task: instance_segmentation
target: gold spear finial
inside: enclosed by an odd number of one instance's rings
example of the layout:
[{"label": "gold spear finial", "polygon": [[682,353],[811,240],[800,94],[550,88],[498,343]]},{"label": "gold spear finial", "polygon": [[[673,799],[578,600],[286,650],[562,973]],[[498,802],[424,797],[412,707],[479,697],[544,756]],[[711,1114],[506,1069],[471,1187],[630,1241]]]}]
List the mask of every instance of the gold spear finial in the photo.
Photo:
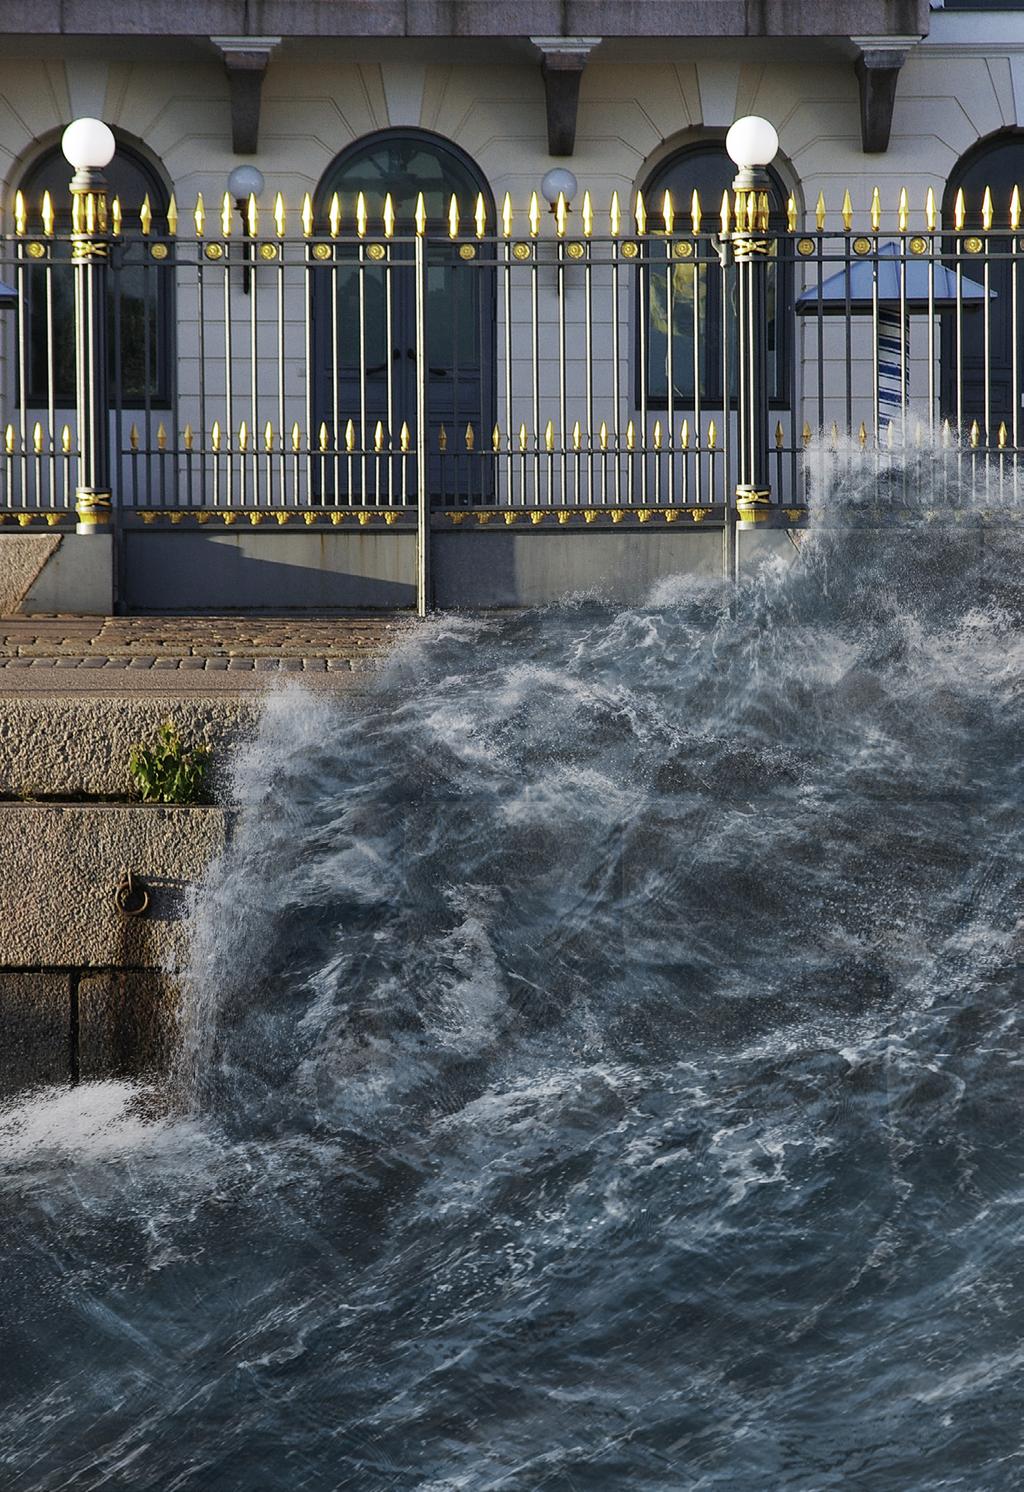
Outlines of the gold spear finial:
[{"label": "gold spear finial", "polygon": [[166,449],[167,439],[167,433],[163,422],[159,422],[157,430],[157,444],[158,450],[163,451]]},{"label": "gold spear finial", "polygon": [[483,239],[486,233],[486,208],[483,195],[482,193],[478,193],[476,201],[474,214],[476,235],[478,239]]},{"label": "gold spear finial", "polygon": [[447,433],[445,425],[442,423],[439,430],[438,441],[439,452],[444,453],[447,449]]},{"label": "gold spear finial", "polygon": [[745,191],[736,191],[734,199],[734,212],[735,228],[738,233],[744,233],[747,229],[747,200]]},{"label": "gold spear finial", "polygon": [[301,433],[298,421],[294,421],[290,432],[291,438],[291,447],[293,454],[298,454],[301,449]]},{"label": "gold spear finial", "polygon": [[217,454],[220,450],[221,442],[221,428],[218,421],[214,421],[211,432],[211,443],[213,451]]},{"label": "gold spear finial", "polygon": [[233,205],[229,193],[225,191],[222,198],[221,209],[221,228],[222,236],[226,239],[230,237],[232,225],[233,213]]},{"label": "gold spear finial", "polygon": [[693,235],[700,234],[702,217],[702,208],[698,190],[694,187],[691,198],[691,224]]},{"label": "gold spear finial", "polygon": [[710,420],[708,430],[708,449],[713,451],[716,447],[717,433],[716,421]]},{"label": "gold spear finial", "polygon": [[997,439],[999,449],[1004,449],[1007,443],[1008,433],[1005,422],[1001,422],[998,428]]},{"label": "gold spear finial", "polygon": [[617,239],[620,235],[621,227],[621,216],[618,192],[613,190],[609,208],[609,216],[610,236]]},{"label": "gold spear finial", "polygon": [[972,448],[976,448],[980,442],[980,429],[978,420],[976,418],[972,423],[970,430],[970,444]]},{"label": "gold spear finial", "polygon": [[510,237],[512,233],[513,223],[513,209],[510,194],[506,191],[503,199],[502,208],[502,231],[503,235],[506,239]]},{"label": "gold spear finial", "polygon": [[769,197],[767,191],[763,191],[758,194],[758,221],[759,227],[762,232],[767,232],[769,227],[770,213]]},{"label": "gold spear finial", "polygon": [[417,236],[421,237],[425,234],[427,223],[427,216],[424,195],[422,191],[418,193],[414,221]]},{"label": "gold spear finial", "polygon": [[662,446],[662,428],[660,419],[655,421],[653,432],[653,446],[655,451],[660,451]]},{"label": "gold spear finial", "polygon": [[689,422],[685,418],[682,423],[680,435],[680,442],[682,450],[685,451],[689,449],[690,433]]},{"label": "gold spear finial", "polygon": [[965,201],[962,187],[957,191],[954,203],[954,226],[955,230],[960,231],[963,229],[965,221]]},{"label": "gold spear finial", "polygon": [[112,200],[111,205],[111,229],[114,236],[119,237],[122,231],[122,207],[119,195],[115,195]]},{"label": "gold spear finial", "polygon": [[347,422],[345,432],[345,446],[346,452],[350,454],[355,450],[356,441],[354,421],[350,418]]},{"label": "gold spear finial", "polygon": [[720,213],[720,221],[721,231],[723,235],[730,233],[731,211],[731,201],[728,189],[723,192]]},{"label": "gold spear finial", "polygon": [[538,196],[535,190],[531,195],[528,218],[531,236],[536,238],[539,233],[541,219]]},{"label": "gold spear finial", "polygon": [[555,219],[556,233],[559,238],[564,238],[567,227],[567,206],[564,194],[560,192],[557,199],[555,211]]},{"label": "gold spear finial", "polygon": [[870,219],[873,230],[878,231],[881,221],[881,207],[879,190],[876,185],[873,189],[870,211]]},{"label": "gold spear finial", "polygon": [[54,227],[54,213],[51,195],[49,191],[44,191],[42,202],[42,220],[44,232],[48,237],[53,235]]},{"label": "gold spear finial", "polygon": [[365,237],[368,224],[368,216],[365,195],[361,190],[357,196],[356,211],[356,222],[357,234],[359,238]]},{"label": "gold spear finial", "polygon": [[396,219],[392,196],[390,192],[386,194],[383,209],[383,222],[385,238],[389,239],[393,238]]},{"label": "gold spear finial", "polygon": [[812,439],[812,431],[809,423],[805,421],[802,431],[802,439],[805,447],[809,445]]},{"label": "gold spear finial", "polygon": [[190,423],[187,422],[182,433],[184,447],[187,453],[193,449],[194,437],[194,433]]},{"label": "gold spear finial", "polygon": [[[15,220],[15,231],[18,236],[23,236],[27,230],[27,213],[23,191],[19,190],[15,194],[14,216]],[[76,195],[73,203],[78,204],[79,199]]]},{"label": "gold spear finial", "polygon": [[475,445],[475,434],[472,423],[467,423],[464,435],[465,443],[465,447],[468,452],[473,452]]},{"label": "gold spear finial", "polygon": [[329,434],[326,422],[321,422],[318,432],[318,442],[320,453],[326,453],[329,449]]},{"label": "gold spear finial", "polygon": [[554,430],[553,423],[550,419],[545,426],[545,447],[547,452],[552,452],[554,449]]},{"label": "gold spear finial", "polygon": [[519,444],[519,449],[521,453],[526,453],[528,445],[528,435],[527,428],[525,423],[521,423],[518,434]]},{"label": "gold spear finial", "polygon": [[664,193],[662,208],[662,216],[665,232],[666,234],[671,235],[674,230],[674,219],[675,215],[671,192],[666,189]]},{"label": "gold spear finial", "polygon": [[329,231],[332,238],[337,238],[340,232],[341,218],[340,202],[338,192],[333,192],[329,207]]},{"label": "gold spear finial", "polygon": [[448,210],[448,234],[451,239],[457,238],[459,231],[459,211],[457,198],[454,192],[450,198]]},{"label": "gold spear finial", "polygon": [[139,445],[139,434],[137,426],[134,421],[130,426],[129,437],[130,449],[137,452]]},{"label": "gold spear finial", "polygon": [[301,223],[304,237],[308,238],[312,236],[314,229],[314,214],[311,196],[308,190],[303,196],[301,212]]},{"label": "gold spear finial", "polygon": [[572,434],[572,441],[573,449],[576,453],[581,450],[582,435],[581,426],[578,419],[573,425]]},{"label": "gold spear finial", "polygon": [[152,220],[152,209],[148,192],[144,197],[139,213],[141,234],[144,236],[148,236],[151,230]]},{"label": "gold spear finial", "polygon": [[823,191],[819,191],[819,193],[816,204],[816,227],[819,232],[824,231],[826,220],[826,205]]},{"label": "gold spear finial", "polygon": [[983,196],[982,207],[982,224],[983,230],[990,230],[992,225],[993,217],[993,204],[992,195],[990,187],[986,185]]},{"label": "gold spear finial", "polygon": [[1018,231],[1021,219],[1021,202],[1019,186],[1015,185],[1011,194],[1010,209],[1010,223],[1011,231]]},{"label": "gold spear finial", "polygon": [[411,438],[409,427],[407,423],[403,421],[400,432],[400,450],[403,454],[407,454],[410,450]]},{"label": "gold spear finial", "polygon": [[70,454],[72,447],[72,439],[70,425],[66,423],[62,426],[61,435],[61,449],[64,454]]},{"label": "gold spear finial", "polygon": [[582,224],[584,236],[589,239],[593,232],[594,219],[591,195],[589,189],[584,192],[581,215]]},{"label": "gold spear finial", "polygon": [[273,452],[274,440],[272,423],[268,420],[265,425],[263,435],[265,452],[269,454]]},{"label": "gold spear finial", "polygon": [[37,421],[34,425],[32,434],[33,448],[36,455],[41,454],[43,449],[43,432],[41,423]]},{"label": "gold spear finial", "polygon": [[375,453],[380,453],[384,447],[384,429],[382,421],[378,420],[376,423],[374,433],[374,449]]},{"label": "gold spear finial", "polygon": [[831,442],[833,446],[837,445],[839,438],[839,430],[837,422],[833,421],[830,434]]},{"label": "gold spear finial", "polygon": [[606,451],[608,447],[608,430],[606,421],[602,421],[599,431],[599,444],[601,451]]},{"label": "gold spear finial", "polygon": [[248,235],[255,239],[259,234],[259,206],[255,194],[249,193],[246,212]]},{"label": "gold spear finial", "polygon": [[13,425],[7,424],[5,431],[5,453],[9,455],[13,454],[15,446],[15,434]]},{"label": "gold spear finial", "polygon": [[782,450],[784,443],[784,429],[781,421],[778,421],[775,428],[775,445],[777,450]]},{"label": "gold spear finial", "polygon": [[496,453],[500,452],[501,446],[501,437],[500,426],[496,423],[493,428],[492,433],[492,450]]},{"label": "gold spear finial", "polygon": [[898,205],[898,228],[900,232],[906,232],[909,220],[909,201],[906,187],[901,187]]},{"label": "gold spear finial", "polygon": [[635,436],[634,423],[632,419],[627,422],[626,433],[626,438],[627,450],[632,451],[634,448]]},{"label": "gold spear finial", "polygon": [[794,194],[790,194],[787,200],[786,208],[787,220],[787,230],[790,232],[796,232],[798,224],[798,211],[796,199]]},{"label": "gold spear finial", "polygon": [[634,211],[634,219],[638,235],[644,235],[647,230],[647,214],[642,192],[638,190],[636,196]]},{"label": "gold spear finial", "polygon": [[[81,197],[77,194],[72,197],[71,212],[72,229],[73,233],[78,233],[82,231],[82,204]],[[17,232],[17,198],[16,196],[15,209],[15,224]]]},{"label": "gold spear finial", "polygon": [[852,227],[853,209],[851,195],[848,188],[844,191],[844,196],[841,208],[842,219],[845,231],[849,231]]},{"label": "gold spear finial", "polygon": [[867,442],[867,429],[865,424],[862,420],[859,427],[858,436],[859,445],[863,448]]},{"label": "gold spear finial", "polygon": [[193,215],[196,237],[200,239],[204,236],[205,220],[206,215],[202,192],[198,192],[197,199]]},{"label": "gold spear finial", "polygon": [[238,438],[239,451],[244,454],[247,450],[248,444],[248,428],[245,420],[242,420],[239,427]]},{"label": "gold spear finial", "polygon": [[936,203],[934,190],[930,185],[926,191],[925,208],[925,213],[926,227],[929,232],[934,232],[937,225]]}]

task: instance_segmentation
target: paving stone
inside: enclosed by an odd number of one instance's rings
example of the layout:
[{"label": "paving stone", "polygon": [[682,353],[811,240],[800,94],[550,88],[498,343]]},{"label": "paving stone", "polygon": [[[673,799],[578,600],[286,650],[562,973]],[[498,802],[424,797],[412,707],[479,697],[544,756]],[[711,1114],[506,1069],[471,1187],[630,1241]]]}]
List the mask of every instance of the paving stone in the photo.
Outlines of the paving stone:
[{"label": "paving stone", "polygon": [[160,657],[154,660],[152,667],[157,670],[162,669],[170,670],[179,668],[180,659],[175,658],[168,658]]},{"label": "paving stone", "polygon": [[279,667],[279,661],[277,657],[262,656],[255,659],[255,670],[262,672],[277,671]]},{"label": "paving stone", "polygon": [[301,671],[303,662],[302,658],[290,657],[281,657],[279,666],[282,671]]},{"label": "paving stone", "polygon": [[326,671],[327,664],[327,660],[322,658],[312,658],[308,657],[303,660],[303,665],[304,671],[311,672],[321,672]]},{"label": "paving stone", "polygon": [[351,661],[346,658],[330,658],[326,660],[328,670],[333,671],[343,671],[347,672],[351,671]]},{"label": "paving stone", "polygon": [[80,665],[82,659],[76,658],[64,657],[60,657],[55,660],[55,667],[58,669],[77,669]]},{"label": "paving stone", "polygon": [[89,669],[104,667],[108,661],[106,656],[90,656],[82,659],[81,667]]},{"label": "paving stone", "polygon": [[33,667],[54,667],[56,660],[52,657],[43,657],[39,656],[31,658],[31,663]]},{"label": "paving stone", "polygon": [[242,657],[234,656],[229,659],[228,664],[229,670],[236,671],[253,671],[255,660],[250,657]]},{"label": "paving stone", "polygon": [[206,664],[207,671],[226,671],[228,667],[229,661],[226,657],[207,657]]},{"label": "paving stone", "polygon": [[151,655],[134,657],[129,664],[129,668],[136,669],[151,669],[155,663],[155,657]]},{"label": "paving stone", "polygon": [[199,657],[186,657],[181,660],[180,666],[182,670],[191,671],[201,671],[206,669],[206,659]]}]

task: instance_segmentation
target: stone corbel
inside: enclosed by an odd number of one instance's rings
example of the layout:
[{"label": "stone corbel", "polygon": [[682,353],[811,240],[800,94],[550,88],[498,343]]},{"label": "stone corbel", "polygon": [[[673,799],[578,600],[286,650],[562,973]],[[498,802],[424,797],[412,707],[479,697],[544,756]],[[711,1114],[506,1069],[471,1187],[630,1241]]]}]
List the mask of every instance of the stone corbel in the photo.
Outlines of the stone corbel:
[{"label": "stone corbel", "polygon": [[271,54],[281,41],[281,37],[210,37],[211,41],[223,57],[229,82],[231,110],[233,153],[240,155],[251,155],[257,152],[262,82]]},{"label": "stone corbel", "polygon": [[601,37],[530,37],[542,55],[542,73],[545,90],[549,154],[553,156],[572,156],[574,149],[576,132],[580,81],[590,53],[601,41]]},{"label": "stone corbel", "polygon": [[891,36],[887,37],[850,37],[858,52],[854,65],[858,82],[860,102],[862,149],[866,153],[885,153],[889,144],[898,76],[910,50],[921,38],[917,36]]}]

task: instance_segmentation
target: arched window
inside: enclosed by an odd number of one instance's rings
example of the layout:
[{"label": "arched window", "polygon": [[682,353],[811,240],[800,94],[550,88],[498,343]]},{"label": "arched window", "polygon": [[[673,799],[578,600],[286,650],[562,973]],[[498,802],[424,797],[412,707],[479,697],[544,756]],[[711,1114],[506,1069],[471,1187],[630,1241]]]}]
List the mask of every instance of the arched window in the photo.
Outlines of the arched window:
[{"label": "arched window", "polygon": [[[421,192],[432,236],[428,246],[426,309],[428,450],[438,452],[442,425],[450,433],[472,424],[478,432],[490,432],[495,416],[495,278],[493,269],[465,256],[466,245],[445,241],[442,234],[454,195],[461,224],[472,223],[478,198],[482,197],[490,230],[495,223],[493,198],[485,178],[470,158],[449,141],[418,129],[391,129],[358,140],[334,160],[317,188],[316,209],[321,231],[327,232],[332,200],[336,193],[343,226],[352,227],[361,193],[370,223],[379,230],[387,195],[392,198],[396,236],[413,233],[417,201]],[[358,246],[339,241],[333,260],[313,267],[315,391],[315,419],[340,435],[352,419],[360,446],[367,443],[378,419],[394,441],[404,424],[415,429],[416,385],[415,281],[409,245],[395,244],[391,266],[368,259]],[[439,466],[432,453],[431,488],[440,483]]]},{"label": "arched window", "polygon": [[[27,275],[28,404],[44,407],[49,401],[48,346],[52,343],[54,404],[65,409],[75,406],[74,287],[67,236],[71,229],[70,167],[58,146],[53,146],[35,161],[22,179],[21,188],[32,220],[37,221],[45,191],[49,191],[55,212],[56,236],[53,243],[49,291],[53,339],[48,337],[47,270],[34,263]],[[173,276],[142,263],[118,264],[115,251],[109,283],[108,336],[112,403],[139,408],[147,401],[156,408],[170,406],[173,338]],[[156,170],[137,152],[119,139],[116,152],[105,171],[110,199],[119,198],[124,230],[138,233],[140,207],[148,195],[154,219],[163,219],[170,197]]]},{"label": "arched window", "polygon": [[[736,401],[736,307],[724,303],[722,276],[717,259],[703,259],[698,263],[690,256],[660,270],[653,259],[647,278],[645,305],[637,310],[646,317],[648,405],[657,409],[668,406],[668,342],[670,313],[672,325],[672,376],[676,406],[693,406],[697,386],[703,402],[722,404],[726,392],[723,386],[723,352],[728,357],[730,401]],[[698,191],[705,224],[719,219],[723,193],[731,188],[737,169],[725,152],[724,141],[708,141],[686,147],[664,159],[650,174],[642,188],[647,207],[649,228],[656,233],[666,189],[671,193],[677,223],[689,221],[693,192]],[[770,398],[775,405],[786,403],[790,357],[789,332],[793,290],[792,262],[773,258],[768,277]],[[786,190],[776,172],[770,170],[770,226],[775,233],[786,228]],[[638,334],[635,364],[639,382],[641,340]]]},{"label": "arched window", "polygon": [[[1012,240],[1009,234],[1004,237],[986,237],[987,259],[972,258],[962,250],[966,240],[947,237],[943,245],[947,265],[954,268],[958,243],[962,251],[959,260],[964,276],[980,283],[983,263],[988,272],[989,300],[987,316],[980,302],[968,303],[961,318],[962,354],[961,365],[962,387],[957,387],[957,332],[955,312],[942,314],[941,345],[941,391],[943,416],[955,421],[961,409],[965,423],[988,414],[991,426],[1004,421],[1012,427],[1014,399],[1013,372],[1013,277]],[[995,226],[1009,224],[1011,198],[1015,184],[1024,192],[1024,131],[1006,132],[979,143],[962,157],[949,177],[943,201],[943,227],[953,229],[956,195],[963,190],[965,214],[964,229],[968,234],[982,228],[983,197],[987,186],[992,192]],[[988,410],[985,406],[986,319],[988,323]],[[1018,332],[1018,369],[1024,369],[1024,340]],[[1018,372],[1017,401],[1024,389]]]}]

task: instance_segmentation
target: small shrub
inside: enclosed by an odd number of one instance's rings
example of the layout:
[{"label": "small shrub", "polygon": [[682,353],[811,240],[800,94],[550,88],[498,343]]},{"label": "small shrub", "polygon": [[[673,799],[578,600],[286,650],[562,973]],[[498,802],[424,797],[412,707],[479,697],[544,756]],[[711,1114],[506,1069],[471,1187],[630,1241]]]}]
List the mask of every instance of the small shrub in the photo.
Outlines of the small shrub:
[{"label": "small shrub", "polygon": [[185,804],[197,802],[201,795],[211,749],[203,744],[186,748],[180,738],[174,722],[169,719],[159,726],[155,743],[149,746],[138,743],[131,748],[129,759],[129,774],[144,801],[171,804]]}]

